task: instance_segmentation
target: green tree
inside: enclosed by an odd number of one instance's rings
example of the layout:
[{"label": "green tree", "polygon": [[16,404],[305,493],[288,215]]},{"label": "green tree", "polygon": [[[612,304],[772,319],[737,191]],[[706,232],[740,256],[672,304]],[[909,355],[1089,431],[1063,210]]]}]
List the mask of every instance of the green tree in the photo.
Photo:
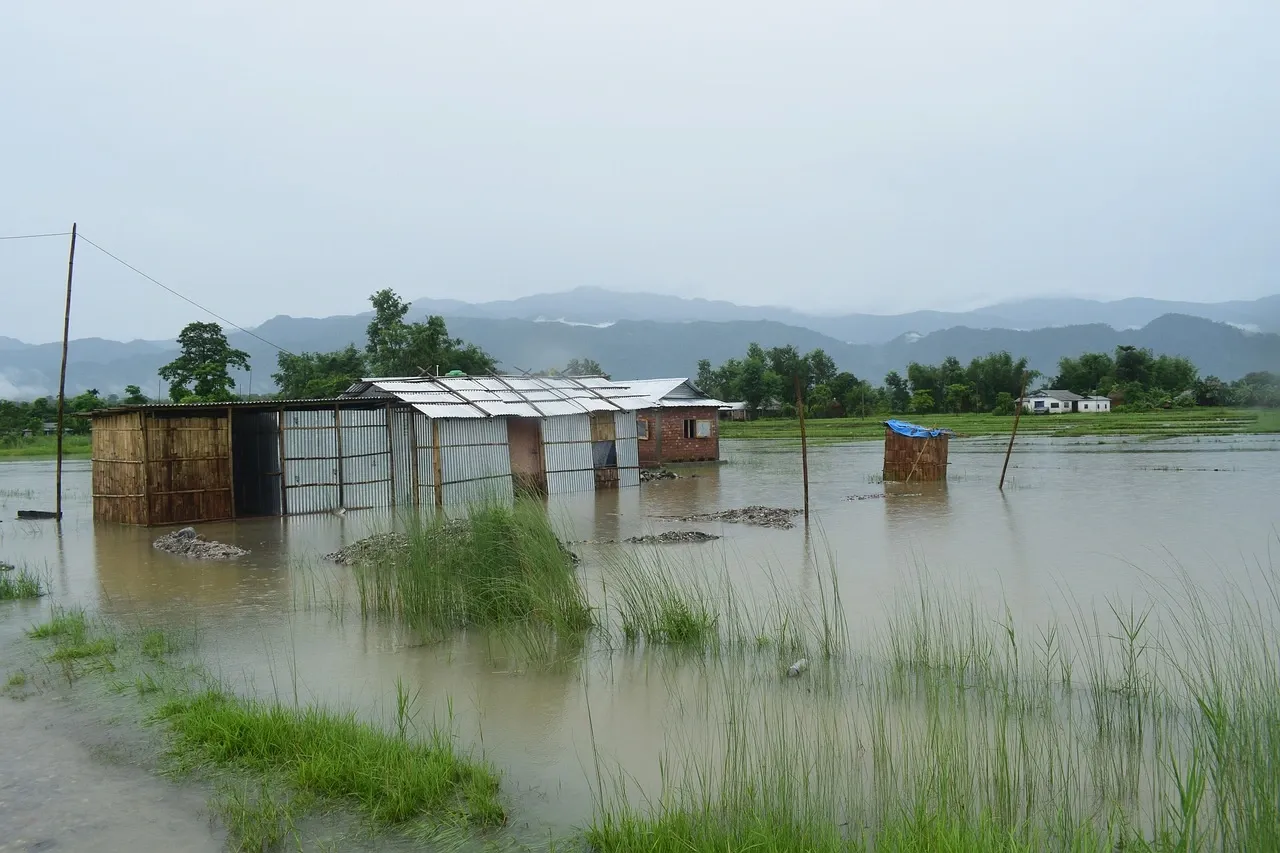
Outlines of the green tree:
[{"label": "green tree", "polygon": [[139,385],[125,385],[125,396],[122,402],[127,405],[142,405],[150,401],[143,393]]},{"label": "green tree", "polygon": [[1149,388],[1153,358],[1150,350],[1137,348],[1126,345],[1117,346],[1115,357],[1115,378],[1118,383],[1128,385],[1135,384],[1143,388]]},{"label": "green tree", "polygon": [[611,378],[603,369],[599,363],[593,359],[585,358],[580,359],[575,358],[570,360],[563,373],[569,376],[601,376],[607,379]]},{"label": "green tree", "polygon": [[958,382],[946,386],[944,400],[945,411],[951,413],[960,413],[972,411],[973,388],[968,383]]},{"label": "green tree", "polygon": [[932,393],[926,390],[919,390],[912,393],[910,408],[912,413],[923,414],[932,413],[935,409],[935,402]]},{"label": "green tree", "polygon": [[992,415],[1007,416],[1011,416],[1015,414],[1015,396],[1007,392],[1002,391],[997,394],[996,402],[991,411]]},{"label": "green tree", "polygon": [[965,380],[972,388],[972,410],[991,411],[998,405],[1002,393],[1013,399],[1019,394],[1024,380],[1029,383],[1040,375],[1037,371],[1028,370],[1028,360],[1024,357],[1015,360],[1007,351],[1001,351],[973,359],[965,371]]},{"label": "green tree", "polygon": [[1084,395],[1109,393],[1116,380],[1116,361],[1107,353],[1085,353],[1076,358],[1065,357],[1059,360],[1059,374],[1051,381],[1054,388],[1067,390]]},{"label": "green tree", "polygon": [[249,367],[249,357],[246,352],[231,347],[221,327],[217,323],[194,322],[184,328],[177,339],[182,353],[173,361],[160,368],[159,375],[170,383],[170,398],[175,402],[189,401],[210,402],[227,401],[233,399],[234,380],[230,377],[230,368],[237,367],[246,371]]},{"label": "green tree", "polygon": [[407,376],[414,377],[428,371],[437,371],[442,374],[452,370],[459,370],[469,374],[483,374],[494,370],[497,364],[488,354],[474,345],[449,336],[444,318],[432,315],[424,322],[405,323],[405,318],[410,307],[390,289],[382,289],[370,297],[375,315],[367,328],[366,364],[369,371],[379,377]]},{"label": "green tree", "polygon": [[1179,356],[1160,355],[1151,362],[1149,373],[1150,388],[1159,388],[1171,395],[1176,396],[1187,390],[1194,390],[1198,377],[1198,370],[1190,360]]},{"label": "green tree", "polygon": [[885,386],[890,412],[895,413],[906,413],[911,405],[911,393],[908,382],[896,371],[890,371],[885,378]]},{"label": "green tree", "polygon": [[697,372],[695,384],[702,392],[716,398],[724,399],[723,390],[720,386],[714,369],[709,359],[700,359],[697,364]]},{"label": "green tree", "polygon": [[365,375],[365,360],[363,354],[352,344],[343,349],[326,353],[315,353],[305,352],[298,355],[280,352],[277,357],[278,370],[271,375],[279,389],[279,396],[289,399],[324,398],[339,395]]},{"label": "green tree", "polygon": [[809,378],[815,385],[824,384],[830,385],[837,375],[838,369],[833,359],[820,348],[811,351],[805,358],[809,368]]}]

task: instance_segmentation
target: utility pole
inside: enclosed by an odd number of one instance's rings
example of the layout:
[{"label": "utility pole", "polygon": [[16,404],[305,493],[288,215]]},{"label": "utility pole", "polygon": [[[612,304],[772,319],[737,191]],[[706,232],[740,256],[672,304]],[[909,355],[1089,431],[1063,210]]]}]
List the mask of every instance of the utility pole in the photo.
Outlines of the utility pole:
[{"label": "utility pole", "polygon": [[805,423],[804,402],[800,377],[797,372],[795,379],[796,404],[799,417],[800,434],[801,438],[804,516],[807,525],[809,518],[809,483],[807,457],[807,443]]},{"label": "utility pole", "polygon": [[1020,382],[1021,386],[1018,398],[1016,401],[1015,418],[1003,466],[998,488],[1002,492],[1011,453],[1016,435],[1018,425],[1023,406],[1027,377],[1026,371],[1023,371]]},{"label": "utility pole", "polygon": [[56,443],[57,449],[56,472],[56,501],[55,516],[59,524],[62,518],[62,480],[65,398],[65,384],[67,364],[74,261],[77,231],[77,224],[73,223],[70,242],[64,315],[64,324],[59,387]]}]

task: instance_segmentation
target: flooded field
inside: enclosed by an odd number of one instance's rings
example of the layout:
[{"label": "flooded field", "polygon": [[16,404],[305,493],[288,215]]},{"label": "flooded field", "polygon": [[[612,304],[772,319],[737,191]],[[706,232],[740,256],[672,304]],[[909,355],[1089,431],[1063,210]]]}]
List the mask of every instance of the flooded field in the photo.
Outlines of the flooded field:
[{"label": "flooded field", "polygon": [[[152,549],[158,531],[92,523],[87,462],[70,462],[62,536],[50,522],[17,522],[16,509],[52,507],[52,462],[0,462],[0,558],[44,573],[53,593],[40,601],[0,603],[0,649],[13,661],[28,627],[47,618],[52,604],[76,603],[125,624],[197,628],[201,660],[242,692],[339,707],[391,726],[399,683],[420,691],[424,717],[451,715],[460,742],[481,751],[501,772],[513,839],[532,844],[585,827],[602,801],[647,802],[678,769],[698,773],[693,756],[712,756],[721,789],[740,779],[730,762],[775,746],[807,776],[835,754],[848,759],[827,778],[873,786],[887,756],[906,767],[925,760],[914,732],[936,732],[928,697],[917,702],[873,672],[910,661],[946,669],[948,649],[924,649],[905,634],[926,630],[902,609],[924,590],[945,623],[952,605],[976,616],[979,629],[1021,637],[1021,660],[978,642],[987,677],[1010,679],[1039,662],[1054,669],[1040,696],[1075,727],[1070,673],[1043,626],[1080,623],[1083,613],[1107,616],[1096,635],[1109,638],[1120,614],[1180,599],[1186,581],[1209,594],[1257,588],[1276,542],[1275,484],[1280,480],[1280,437],[1249,436],[1159,440],[1031,439],[1019,443],[1003,495],[997,489],[1004,442],[976,439],[953,442],[949,483],[881,485],[879,444],[827,445],[810,452],[812,522],[785,529],[676,519],[754,505],[800,507],[799,451],[775,442],[724,441],[724,463],[679,469],[680,477],[627,490],[551,499],[548,512],[575,554],[593,602],[606,601],[620,554],[658,555],[668,573],[729,590],[747,611],[764,612],[782,599],[840,607],[849,655],[841,667],[815,661],[802,679],[784,678],[791,649],[772,649],[762,635],[759,654],[688,654],[597,637],[547,650],[522,639],[472,630],[435,642],[388,620],[361,619],[351,571],[323,556],[373,533],[404,527],[404,519],[376,511],[200,525],[201,534],[251,551],[233,562],[196,562]],[[1083,746],[1060,759],[1077,774],[1073,797],[1135,798],[1137,812],[1153,812],[1153,777],[1137,767],[1160,760],[1143,735],[1136,755],[1102,774]],[[1025,733],[1010,778],[1026,787],[1054,737]],[[674,530],[696,530],[723,537],[709,542],[633,546],[624,539]],[[848,820],[852,805],[828,784],[803,790]],[[980,765],[992,743],[985,734],[958,750]],[[887,808],[889,779],[882,791],[861,791],[867,809]],[[1073,655],[1076,687],[1087,685],[1088,649]],[[39,774],[45,751],[29,750],[21,760]],[[876,730],[888,718],[903,729],[891,738]],[[1252,599],[1273,618],[1265,586]],[[1044,806],[1027,791],[1023,814]]]}]

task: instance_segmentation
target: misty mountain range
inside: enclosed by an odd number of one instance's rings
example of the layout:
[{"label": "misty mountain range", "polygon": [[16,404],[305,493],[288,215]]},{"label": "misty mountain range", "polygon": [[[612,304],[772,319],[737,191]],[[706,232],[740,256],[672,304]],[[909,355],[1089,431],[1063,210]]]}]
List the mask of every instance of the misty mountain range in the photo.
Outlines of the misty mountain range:
[{"label": "misty mountain range", "polygon": [[[452,300],[419,299],[412,304],[411,319],[438,313],[447,319],[450,332],[491,352],[507,372],[563,366],[572,358],[592,357],[618,379],[693,375],[701,357],[716,363],[742,355],[751,340],[766,347],[791,344],[803,351],[823,347],[841,368],[878,383],[889,370],[904,370],[909,361],[936,363],[951,354],[964,361],[999,349],[1029,357],[1031,366],[1051,376],[1060,357],[1088,351],[1110,351],[1123,343],[1190,358],[1205,373],[1231,380],[1253,370],[1280,370],[1280,294],[1256,300],[1206,304],[1137,299],[1103,302],[1080,299],[1036,299],[953,313],[925,311],[898,315],[815,316],[783,308],[746,307],[727,302],[581,288],[573,291],[476,304]],[[96,387],[103,394],[122,391],[126,384],[137,384],[148,394],[157,393],[157,369],[176,355],[173,341],[113,341],[91,338],[73,340],[69,346],[68,394]],[[291,352],[334,350],[352,342],[363,346],[369,314],[320,318],[274,317],[252,331]],[[61,342],[35,345],[0,336],[0,397],[29,397],[56,391]],[[241,392],[271,392],[276,350],[251,336],[232,330],[230,343],[250,353],[254,374],[237,376]]]}]

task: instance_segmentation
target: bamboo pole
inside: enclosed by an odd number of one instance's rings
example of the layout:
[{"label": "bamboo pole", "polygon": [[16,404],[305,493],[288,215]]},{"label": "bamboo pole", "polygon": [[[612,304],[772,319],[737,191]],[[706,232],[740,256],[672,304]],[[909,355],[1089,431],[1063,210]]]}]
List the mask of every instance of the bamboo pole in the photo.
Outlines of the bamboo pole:
[{"label": "bamboo pole", "polygon": [[69,322],[71,306],[74,261],[77,233],[77,224],[73,223],[70,242],[64,315],[64,329],[61,359],[58,404],[56,445],[57,449],[56,472],[56,497],[55,518],[60,523],[62,516],[62,479],[65,401],[65,383],[68,355],[69,333]]},{"label": "bamboo pole", "polygon": [[1016,403],[1015,418],[1003,465],[998,488],[1002,491],[1011,454],[1013,447],[1022,410],[1025,394],[1027,375],[1025,371],[1021,375],[1020,391]]},{"label": "bamboo pole", "polygon": [[804,403],[800,377],[797,373],[795,377],[796,404],[799,417],[800,434],[801,438],[804,515],[807,524],[809,518],[809,482],[807,458],[807,441],[805,424]]}]

